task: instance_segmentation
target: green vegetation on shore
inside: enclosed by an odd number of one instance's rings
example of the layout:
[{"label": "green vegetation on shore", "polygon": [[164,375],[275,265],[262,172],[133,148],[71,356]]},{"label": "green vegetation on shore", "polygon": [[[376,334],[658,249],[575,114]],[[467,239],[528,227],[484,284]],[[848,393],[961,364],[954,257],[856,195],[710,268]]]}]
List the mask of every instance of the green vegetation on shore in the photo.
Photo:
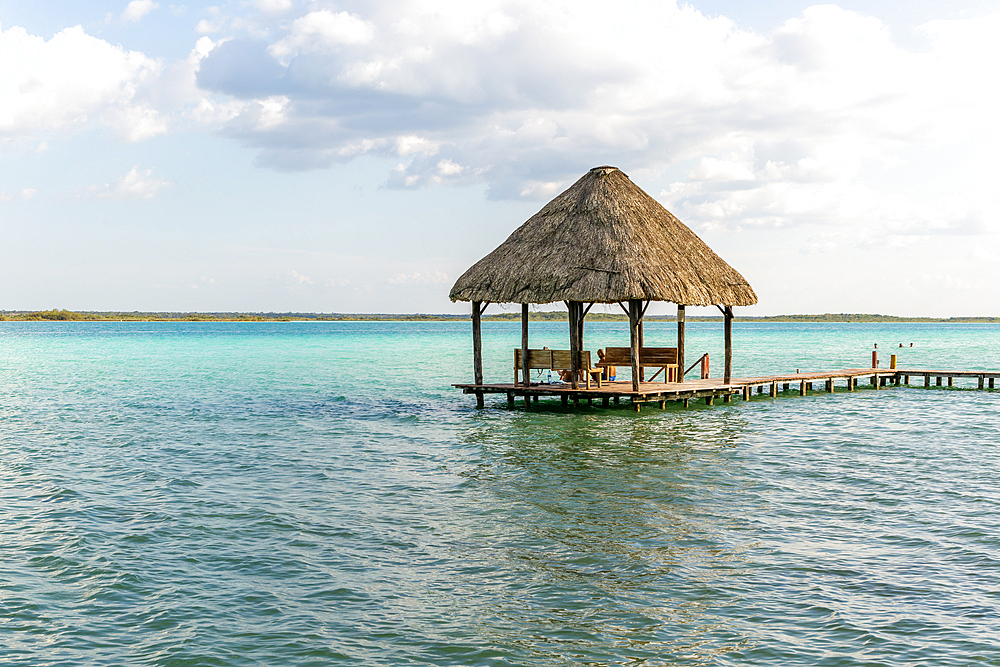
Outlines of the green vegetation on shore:
[{"label": "green vegetation on shore", "polygon": [[[53,309],[46,311],[0,311],[0,320],[7,321],[207,321],[211,322],[274,321],[464,321],[470,319],[470,315],[438,314],[403,314],[283,313],[265,312],[253,313],[212,312],[205,313],[183,312],[82,312]],[[827,314],[817,315],[802,314],[769,316],[738,316],[737,320],[747,322],[875,323],[915,322],[920,323],[1000,323],[1000,317],[954,317],[950,318],[906,317],[875,314]],[[566,311],[539,311],[528,314],[531,321],[567,321]],[[587,321],[628,321],[624,313],[590,312]],[[483,315],[485,320],[502,321],[521,319],[519,311]],[[688,316],[687,321],[723,321],[721,316]],[[673,315],[652,315],[646,317],[646,321],[675,321]]]}]

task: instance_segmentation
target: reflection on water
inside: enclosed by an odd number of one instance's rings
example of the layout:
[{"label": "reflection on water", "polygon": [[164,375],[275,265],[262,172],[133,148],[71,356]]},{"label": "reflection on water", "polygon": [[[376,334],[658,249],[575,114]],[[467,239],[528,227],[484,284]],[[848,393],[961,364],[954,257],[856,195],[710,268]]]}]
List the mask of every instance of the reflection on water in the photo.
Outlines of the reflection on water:
[{"label": "reflection on water", "polygon": [[[482,446],[484,461],[464,474],[477,481],[492,506],[492,515],[513,529],[486,547],[494,551],[498,570],[517,572],[522,585],[504,591],[480,611],[519,631],[515,645],[538,656],[565,656],[566,645],[573,645],[572,660],[601,665],[624,652],[635,660],[684,659],[693,665],[746,645],[746,640],[715,609],[734,601],[729,582],[743,573],[746,551],[755,545],[739,529],[750,498],[732,452],[748,423],[737,410],[722,410],[697,414],[683,413],[664,418],[637,419],[631,413],[582,416],[525,412],[496,415],[494,424],[465,433],[465,442]],[[496,641],[509,642],[514,638],[495,635]]]}]

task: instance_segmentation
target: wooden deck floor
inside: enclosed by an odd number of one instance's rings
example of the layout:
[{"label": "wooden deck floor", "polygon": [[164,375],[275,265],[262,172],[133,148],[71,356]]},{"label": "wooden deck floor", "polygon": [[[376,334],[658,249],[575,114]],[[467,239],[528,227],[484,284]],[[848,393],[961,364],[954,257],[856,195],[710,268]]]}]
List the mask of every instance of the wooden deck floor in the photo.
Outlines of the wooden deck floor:
[{"label": "wooden deck floor", "polygon": [[853,391],[859,382],[866,382],[874,388],[890,385],[910,384],[911,379],[921,378],[925,387],[931,387],[931,378],[935,378],[935,386],[941,386],[945,378],[951,387],[955,377],[978,378],[978,389],[993,389],[995,379],[1000,377],[1000,371],[953,371],[947,370],[855,368],[829,371],[817,371],[766,376],[734,378],[727,384],[720,378],[686,380],[682,383],[642,382],[638,391],[634,391],[630,381],[603,382],[600,388],[594,382],[589,390],[582,383],[577,390],[564,383],[520,385],[509,383],[453,384],[467,394],[475,394],[480,405],[484,394],[506,394],[509,403],[513,404],[515,397],[523,397],[527,404],[541,396],[560,397],[564,405],[572,401],[576,406],[582,399],[591,403],[598,398],[605,407],[613,400],[617,404],[622,399],[628,399],[638,411],[643,403],[658,403],[662,409],[667,401],[683,401],[686,407],[691,400],[704,399],[710,406],[717,398],[729,403],[734,395],[751,401],[755,388],[759,395],[767,391],[769,396],[777,396],[779,392],[795,390],[802,396],[813,390],[833,393],[837,391]]}]

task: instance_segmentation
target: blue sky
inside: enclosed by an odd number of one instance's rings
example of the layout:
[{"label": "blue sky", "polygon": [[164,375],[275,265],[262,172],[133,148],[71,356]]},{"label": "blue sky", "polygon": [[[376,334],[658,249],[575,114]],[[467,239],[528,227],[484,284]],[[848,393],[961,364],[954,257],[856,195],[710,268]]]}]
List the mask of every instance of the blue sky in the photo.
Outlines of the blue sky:
[{"label": "blue sky", "polygon": [[450,304],[446,295],[457,276],[590,167],[613,163],[683,220],[754,285],[761,302],[743,313],[860,312],[943,316],[1000,314],[997,182],[1000,2],[857,2],[823,5],[795,2],[617,3],[510,1],[459,2],[251,0],[211,5],[139,0],[129,3],[6,3],[0,9],[0,217],[4,262],[0,263],[0,309],[382,312],[465,312],[467,304]]}]

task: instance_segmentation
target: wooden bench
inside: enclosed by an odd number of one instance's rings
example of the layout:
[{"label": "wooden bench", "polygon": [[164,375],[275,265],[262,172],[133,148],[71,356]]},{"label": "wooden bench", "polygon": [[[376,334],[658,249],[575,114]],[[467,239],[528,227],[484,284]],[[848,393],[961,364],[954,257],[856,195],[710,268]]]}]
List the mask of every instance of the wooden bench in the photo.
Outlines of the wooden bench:
[{"label": "wooden bench", "polygon": [[[664,382],[676,382],[679,376],[678,367],[677,348],[642,347],[639,351],[639,368],[660,368],[647,382],[652,382],[662,370],[664,374]],[[603,361],[598,362],[596,366],[601,367],[616,366],[631,367],[631,347],[606,347]]]},{"label": "wooden bench", "polygon": [[[529,349],[527,357],[529,370],[552,370],[557,371],[564,370],[569,371],[572,367],[572,361],[571,350]],[[590,351],[581,351],[579,372],[585,381],[586,388],[590,390],[592,377],[596,379],[598,388],[602,387],[602,369],[591,367]],[[521,356],[522,348],[514,348],[514,384],[518,386],[522,367]]]}]

